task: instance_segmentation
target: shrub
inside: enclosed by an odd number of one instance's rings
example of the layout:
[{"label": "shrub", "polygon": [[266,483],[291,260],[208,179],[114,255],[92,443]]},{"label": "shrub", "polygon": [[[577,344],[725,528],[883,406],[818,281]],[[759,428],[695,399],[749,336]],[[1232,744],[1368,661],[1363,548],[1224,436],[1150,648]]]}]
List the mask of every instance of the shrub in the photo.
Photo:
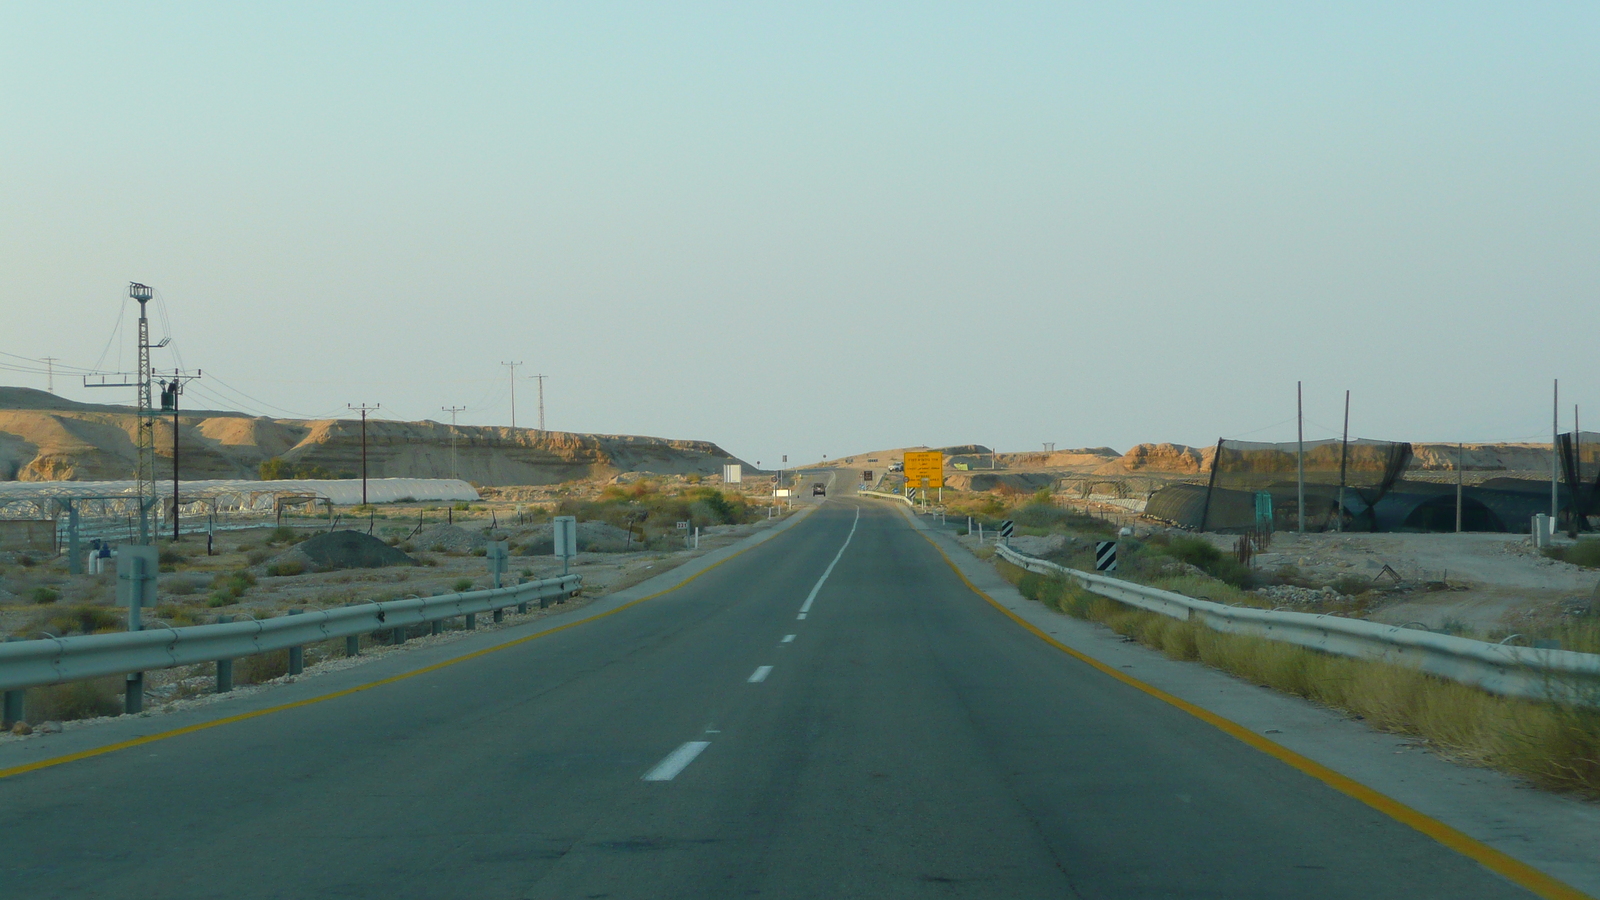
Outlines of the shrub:
[{"label": "shrub", "polygon": [[337,476],[330,469],[314,464],[288,462],[276,456],[261,463],[257,469],[261,480],[310,479],[333,479],[344,475]]},{"label": "shrub", "polygon": [[478,547],[480,548],[475,548],[469,551],[469,555],[475,557],[485,557],[487,553],[486,548]]},{"label": "shrub", "polygon": [[461,578],[454,582],[453,587],[456,592],[465,592],[471,589],[473,585],[472,579],[466,578]]},{"label": "shrub", "polygon": [[472,507],[469,502],[459,502],[450,507],[455,511],[470,511]]},{"label": "shrub", "polygon": [[104,678],[40,687],[28,690],[25,696],[25,712],[32,721],[64,721],[118,715],[124,710],[120,695],[123,680],[116,675]]},{"label": "shrub", "polygon": [[278,526],[273,531],[268,539],[268,543],[292,543],[297,541],[297,532],[292,528],[288,526]]},{"label": "shrub", "polygon": [[158,563],[162,566],[175,566],[184,562],[187,558],[175,549],[169,547],[160,551],[158,555]]},{"label": "shrub", "polygon": [[247,589],[256,583],[256,577],[245,569],[230,573],[223,573],[216,575],[212,582],[213,594],[207,605],[214,607],[236,602],[241,598]]},{"label": "shrub", "polygon": [[269,576],[282,577],[299,575],[305,572],[304,562],[294,559],[277,562],[268,567],[266,571]]},{"label": "shrub", "polygon": [[266,550],[252,550],[246,556],[246,561],[247,565],[259,565],[270,559],[275,555],[271,552]]},{"label": "shrub", "polygon": [[236,684],[257,684],[283,676],[288,673],[288,649],[258,654],[236,660],[234,674]]},{"label": "shrub", "polygon": [[27,553],[20,553],[15,557],[18,564],[25,568],[30,568],[35,565],[35,561],[31,555]]},{"label": "shrub", "polygon": [[1586,538],[1564,548],[1561,557],[1565,562],[1576,565],[1593,568],[1600,568],[1600,540]]},{"label": "shrub", "polygon": [[186,596],[195,593],[198,588],[197,582],[192,577],[177,577],[168,580],[163,586],[166,592],[173,595]]},{"label": "shrub", "polygon": [[60,599],[60,595],[58,591],[50,587],[40,586],[33,589],[30,595],[33,603],[42,605],[55,603]]},{"label": "shrub", "polygon": [[28,637],[40,632],[45,632],[58,636],[66,636],[75,633],[89,634],[122,629],[122,617],[111,608],[87,604],[66,608],[53,608],[30,620],[14,631],[18,637]]},{"label": "shrub", "polygon": [[1255,572],[1231,556],[1224,555],[1218,548],[1202,538],[1187,536],[1180,536],[1172,539],[1166,549],[1169,554],[1182,561],[1195,566],[1216,578],[1236,587],[1247,588],[1253,584]]}]

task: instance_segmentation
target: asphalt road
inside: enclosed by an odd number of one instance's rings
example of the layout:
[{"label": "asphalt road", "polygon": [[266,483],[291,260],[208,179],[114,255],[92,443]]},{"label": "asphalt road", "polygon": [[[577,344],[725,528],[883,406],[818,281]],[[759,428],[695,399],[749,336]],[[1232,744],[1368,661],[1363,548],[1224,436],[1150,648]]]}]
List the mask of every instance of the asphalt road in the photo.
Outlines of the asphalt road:
[{"label": "asphalt road", "polygon": [[525,644],[360,693],[0,780],[0,896],[36,898],[600,898],[842,897],[1148,898],[1495,898],[1532,896],[1445,847],[1169,706],[1064,655],[1019,627],[965,587],[930,545],[885,504],[833,498],[795,528],[732,559],[668,595]]}]

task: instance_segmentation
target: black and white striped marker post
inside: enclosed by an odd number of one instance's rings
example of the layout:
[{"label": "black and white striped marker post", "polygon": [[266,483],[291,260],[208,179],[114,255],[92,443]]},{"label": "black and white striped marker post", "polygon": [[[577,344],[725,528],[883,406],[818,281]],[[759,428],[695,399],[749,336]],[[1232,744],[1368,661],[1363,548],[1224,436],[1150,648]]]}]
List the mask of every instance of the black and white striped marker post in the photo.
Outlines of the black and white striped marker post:
[{"label": "black and white striped marker post", "polygon": [[1113,541],[1096,542],[1095,551],[1095,571],[1115,571],[1117,567],[1117,559],[1116,554],[1117,542]]},{"label": "black and white striped marker post", "polygon": [[1014,533],[1014,520],[1005,520],[1000,524],[999,531],[1001,537],[1009,546],[1009,539]]}]

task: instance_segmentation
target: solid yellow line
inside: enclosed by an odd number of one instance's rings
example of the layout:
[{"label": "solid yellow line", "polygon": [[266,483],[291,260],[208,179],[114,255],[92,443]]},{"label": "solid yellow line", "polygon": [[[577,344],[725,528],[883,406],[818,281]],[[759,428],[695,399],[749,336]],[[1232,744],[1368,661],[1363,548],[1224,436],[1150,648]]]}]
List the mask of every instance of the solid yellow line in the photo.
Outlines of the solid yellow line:
[{"label": "solid yellow line", "polygon": [[919,530],[919,534],[927,540],[966,586],[1002,613],[1048,644],[1105,674],[1150,696],[1177,708],[1266,754],[1377,810],[1473,860],[1547,900],[1595,900],[1588,895],[1520,861],[1332,769],[1278,744],[1234,722],[1139,680],[1059,642],[994,599],[974,584],[932,538]]},{"label": "solid yellow line", "polygon": [[1,779],[111,753],[204,730],[332,700],[436,671],[607,617],[677,590],[761,544],[756,544],[745,548],[705,568],[675,585],[601,613],[412,671],[316,697],[284,704],[132,739],[87,750],[0,770]]}]

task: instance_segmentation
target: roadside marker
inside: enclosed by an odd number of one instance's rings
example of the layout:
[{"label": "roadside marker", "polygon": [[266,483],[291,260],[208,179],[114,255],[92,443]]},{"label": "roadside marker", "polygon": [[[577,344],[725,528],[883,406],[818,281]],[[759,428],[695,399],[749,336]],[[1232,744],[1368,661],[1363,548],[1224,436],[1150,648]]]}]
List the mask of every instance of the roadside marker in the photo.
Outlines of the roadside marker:
[{"label": "roadside marker", "polygon": [[1096,543],[1095,556],[1095,571],[1115,571],[1117,567],[1117,558],[1116,554],[1117,542],[1113,541],[1102,541]]}]

